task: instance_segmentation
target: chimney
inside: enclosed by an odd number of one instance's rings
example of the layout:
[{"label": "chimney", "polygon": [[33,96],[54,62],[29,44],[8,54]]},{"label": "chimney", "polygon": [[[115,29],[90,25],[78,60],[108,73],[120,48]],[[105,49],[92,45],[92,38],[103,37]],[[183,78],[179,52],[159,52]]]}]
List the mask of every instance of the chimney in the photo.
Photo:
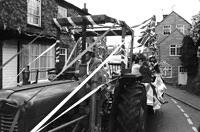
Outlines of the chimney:
[{"label": "chimney", "polygon": [[163,15],[163,19],[164,19],[169,15]]}]

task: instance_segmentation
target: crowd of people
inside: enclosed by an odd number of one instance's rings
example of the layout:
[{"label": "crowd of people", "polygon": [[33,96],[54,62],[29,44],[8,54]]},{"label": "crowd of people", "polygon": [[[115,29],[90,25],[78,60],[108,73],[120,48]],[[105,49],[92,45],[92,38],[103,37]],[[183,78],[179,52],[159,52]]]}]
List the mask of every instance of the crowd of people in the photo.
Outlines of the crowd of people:
[{"label": "crowd of people", "polygon": [[156,95],[157,98],[160,103],[167,103],[167,102],[164,98],[164,94],[167,88],[166,87],[162,79],[161,74],[160,68],[157,60],[155,56],[149,56],[148,59],[145,55],[141,54],[137,54],[133,56],[132,74],[134,74],[136,76],[142,76],[142,78],[141,82],[145,84],[149,83],[151,87]]}]

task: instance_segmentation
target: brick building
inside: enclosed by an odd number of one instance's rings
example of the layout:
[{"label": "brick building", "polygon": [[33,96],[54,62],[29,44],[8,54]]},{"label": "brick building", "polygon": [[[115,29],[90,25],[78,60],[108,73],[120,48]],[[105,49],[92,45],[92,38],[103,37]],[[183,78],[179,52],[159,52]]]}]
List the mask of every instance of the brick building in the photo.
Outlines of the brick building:
[{"label": "brick building", "polygon": [[[0,88],[6,88],[16,86],[21,81],[21,77],[17,77],[17,75],[22,69],[26,65],[34,59],[46,49],[52,45],[56,40],[56,36],[57,30],[53,23],[53,18],[61,17],[65,17],[77,15],[82,15],[89,14],[84,12],[79,8],[70,3],[69,3],[64,0],[1,0],[0,3],[0,65],[4,64],[7,60],[18,52],[37,36],[40,35],[40,37],[33,42],[26,50],[16,57],[4,67],[0,71]],[[43,56],[37,61],[30,66],[31,73],[30,76],[30,81],[34,81],[36,73],[35,70],[39,70],[44,72],[39,72],[38,80],[47,80],[47,70],[55,67],[55,48],[54,48]],[[73,45],[70,45],[71,43],[69,36],[67,37],[63,37],[63,43],[60,49],[60,59],[65,59],[70,52],[66,52],[71,49]]]},{"label": "brick building", "polygon": [[179,57],[181,52],[180,48],[182,45],[183,36],[189,34],[189,31],[191,27],[191,24],[178,14],[176,12],[172,11],[169,15],[164,15],[162,21],[158,23],[155,29],[155,31],[158,35],[158,57],[160,64],[163,78],[166,82],[174,84],[180,84],[185,85],[187,82],[187,73],[181,64]]}]

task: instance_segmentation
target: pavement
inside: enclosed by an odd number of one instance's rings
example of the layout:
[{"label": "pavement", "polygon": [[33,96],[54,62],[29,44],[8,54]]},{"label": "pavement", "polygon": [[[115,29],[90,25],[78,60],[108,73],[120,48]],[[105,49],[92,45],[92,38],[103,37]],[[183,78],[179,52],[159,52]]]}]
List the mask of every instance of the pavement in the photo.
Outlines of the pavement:
[{"label": "pavement", "polygon": [[175,86],[167,85],[167,90],[166,94],[171,97],[185,104],[190,106],[191,107],[192,107],[197,110],[200,111],[200,97],[188,92],[185,90],[178,88]]}]

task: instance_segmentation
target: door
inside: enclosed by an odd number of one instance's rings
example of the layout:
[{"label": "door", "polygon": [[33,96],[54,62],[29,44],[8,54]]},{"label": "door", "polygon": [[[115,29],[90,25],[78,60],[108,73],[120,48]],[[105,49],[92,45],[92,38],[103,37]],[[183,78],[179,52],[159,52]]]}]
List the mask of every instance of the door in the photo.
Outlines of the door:
[{"label": "door", "polygon": [[[6,88],[17,86],[17,57],[16,57],[6,65],[3,69],[3,89]],[[8,60],[14,55],[17,53],[17,42],[13,40],[6,40],[8,41],[4,41],[3,46],[3,64]]]},{"label": "door", "polygon": [[178,68],[178,84],[185,85],[187,84],[187,73],[184,67],[180,66]]}]

